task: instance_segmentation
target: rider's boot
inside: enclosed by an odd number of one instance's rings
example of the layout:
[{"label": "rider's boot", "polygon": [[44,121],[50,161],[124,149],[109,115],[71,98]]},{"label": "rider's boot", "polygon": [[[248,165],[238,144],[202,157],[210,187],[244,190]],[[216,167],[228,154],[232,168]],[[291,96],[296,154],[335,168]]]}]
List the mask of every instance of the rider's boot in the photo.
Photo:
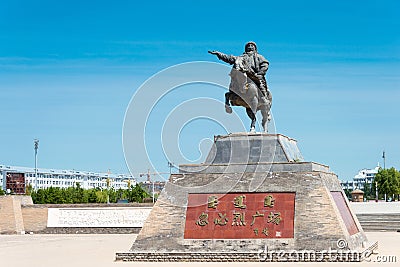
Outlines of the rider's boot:
[{"label": "rider's boot", "polygon": [[262,94],[262,97],[261,98],[265,104],[267,101],[267,92],[265,87],[261,87],[260,90]]}]

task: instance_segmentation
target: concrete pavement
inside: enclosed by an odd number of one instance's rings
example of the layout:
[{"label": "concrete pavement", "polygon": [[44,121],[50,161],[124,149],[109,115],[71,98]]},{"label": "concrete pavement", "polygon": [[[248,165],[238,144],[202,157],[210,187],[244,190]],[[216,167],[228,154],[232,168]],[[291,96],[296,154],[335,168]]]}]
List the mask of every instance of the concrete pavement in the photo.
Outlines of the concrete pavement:
[{"label": "concrete pavement", "polygon": [[[37,267],[46,267],[50,266],[65,267],[94,266],[98,267],[115,266],[133,266],[137,267],[146,266],[168,267],[177,266],[203,267],[205,263],[161,263],[114,262],[116,252],[128,251],[137,235],[123,235],[0,235],[0,266],[15,267],[24,267],[28,266]],[[370,232],[367,235],[370,241],[378,240],[379,244],[379,254],[371,256],[371,262],[353,263],[295,263],[295,265],[312,266],[340,266],[344,265],[361,266],[376,266],[385,261],[385,266],[400,266],[400,233]],[[293,263],[262,263],[206,263],[209,266],[231,267],[238,266],[266,266],[293,266]],[[395,262],[386,262],[390,260]]]}]

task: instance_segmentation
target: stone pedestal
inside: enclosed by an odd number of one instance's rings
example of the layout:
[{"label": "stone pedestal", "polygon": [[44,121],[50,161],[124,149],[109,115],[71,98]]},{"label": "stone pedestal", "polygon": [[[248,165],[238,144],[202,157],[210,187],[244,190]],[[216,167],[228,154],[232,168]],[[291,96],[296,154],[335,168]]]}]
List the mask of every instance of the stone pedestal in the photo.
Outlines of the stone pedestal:
[{"label": "stone pedestal", "polygon": [[[217,137],[205,163],[194,165],[180,165],[180,174],[172,174],[131,249],[128,253],[117,253],[117,260],[132,261],[258,261],[267,260],[310,261],[314,260],[359,261],[362,252],[368,246],[366,237],[356,217],[350,208],[336,175],[330,171],[328,166],[303,160],[295,140],[279,134],[256,134],[241,133]],[[294,249],[299,253],[289,255]],[[311,253],[304,256],[305,249]],[[287,253],[277,255],[279,250]]]}]

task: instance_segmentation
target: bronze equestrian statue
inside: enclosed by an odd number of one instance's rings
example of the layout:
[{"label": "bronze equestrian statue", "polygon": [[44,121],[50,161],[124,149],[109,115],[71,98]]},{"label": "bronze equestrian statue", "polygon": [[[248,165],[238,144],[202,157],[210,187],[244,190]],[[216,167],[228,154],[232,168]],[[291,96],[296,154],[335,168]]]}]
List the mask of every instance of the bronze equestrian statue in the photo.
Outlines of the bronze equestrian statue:
[{"label": "bronze equestrian statue", "polygon": [[225,95],[225,107],[227,113],[232,113],[231,105],[234,106],[242,106],[246,108],[247,114],[251,120],[250,132],[255,132],[256,113],[259,109],[262,114],[262,126],[265,132],[267,132],[267,122],[271,119],[270,112],[272,101],[272,96],[268,88],[265,76],[269,66],[269,62],[260,54],[258,53],[256,43],[252,42],[248,42],[245,46],[245,52],[239,56],[227,55],[217,51],[207,51],[211,54],[216,55],[219,59],[232,65],[233,65],[232,69],[230,73],[231,79],[229,90]]}]

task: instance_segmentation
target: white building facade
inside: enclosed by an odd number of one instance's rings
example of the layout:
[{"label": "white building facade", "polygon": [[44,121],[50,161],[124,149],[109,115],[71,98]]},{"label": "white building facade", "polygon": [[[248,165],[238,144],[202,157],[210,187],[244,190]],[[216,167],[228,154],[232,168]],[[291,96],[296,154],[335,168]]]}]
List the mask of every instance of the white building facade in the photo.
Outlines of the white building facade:
[{"label": "white building facade", "polygon": [[374,180],[374,179],[380,168],[379,164],[378,166],[372,169],[363,169],[359,171],[357,175],[355,175],[352,181],[341,181],[341,185],[343,189],[353,190],[358,189],[364,190],[366,184],[370,189]]},{"label": "white building facade", "polygon": [[[136,181],[134,177],[130,175],[124,174],[104,173],[84,171],[70,170],[48,169],[38,168],[36,173],[34,168],[13,166],[0,165],[0,187],[2,187],[4,191],[13,187],[25,187],[30,184],[35,189],[43,189],[53,187],[66,188],[75,186],[78,182],[83,189],[98,188],[103,188],[112,187],[115,189],[127,189],[129,185],[136,185]],[[14,177],[18,178],[16,181],[11,181]]]}]

